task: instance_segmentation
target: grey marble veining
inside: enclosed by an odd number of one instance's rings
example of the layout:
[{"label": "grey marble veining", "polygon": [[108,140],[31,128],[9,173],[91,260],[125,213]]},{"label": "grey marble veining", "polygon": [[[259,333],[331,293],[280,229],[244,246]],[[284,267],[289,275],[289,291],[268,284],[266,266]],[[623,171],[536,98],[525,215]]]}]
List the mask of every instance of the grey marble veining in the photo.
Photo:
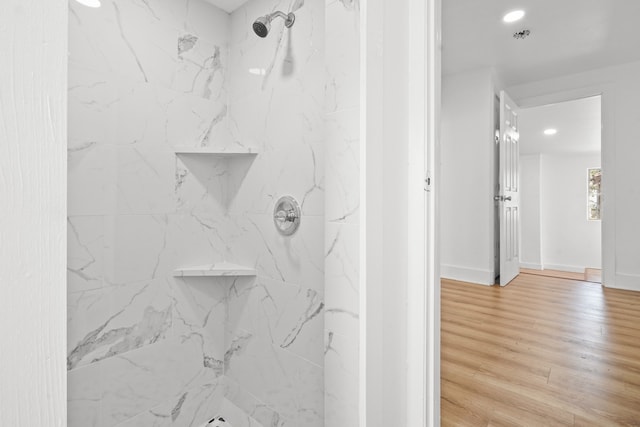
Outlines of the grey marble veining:
[{"label": "grey marble veining", "polygon": [[[71,370],[82,364],[92,363],[154,343],[166,337],[172,325],[173,309],[171,300],[163,295],[163,282],[153,281],[142,285],[122,287],[111,287],[92,292],[71,295],[69,311],[71,324],[69,335],[69,350],[67,358],[67,368]],[[79,338],[74,340],[74,335]],[[85,295],[92,298],[87,299]]]}]

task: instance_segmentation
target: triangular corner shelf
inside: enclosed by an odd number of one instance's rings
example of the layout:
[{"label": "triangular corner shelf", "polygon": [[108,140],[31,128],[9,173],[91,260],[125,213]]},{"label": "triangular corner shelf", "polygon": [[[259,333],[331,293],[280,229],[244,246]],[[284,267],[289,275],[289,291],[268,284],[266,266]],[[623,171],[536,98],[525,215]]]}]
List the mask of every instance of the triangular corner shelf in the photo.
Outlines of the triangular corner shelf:
[{"label": "triangular corner shelf", "polygon": [[189,267],[177,268],[173,273],[174,277],[231,277],[252,276],[256,276],[256,270],[253,268],[239,265],[227,262],[220,262],[212,264]]},{"label": "triangular corner shelf", "polygon": [[254,156],[258,154],[258,150],[254,148],[244,148],[224,149],[212,147],[191,147],[183,146],[181,147],[175,147],[174,152],[178,155],[211,155],[221,157],[248,156]]}]

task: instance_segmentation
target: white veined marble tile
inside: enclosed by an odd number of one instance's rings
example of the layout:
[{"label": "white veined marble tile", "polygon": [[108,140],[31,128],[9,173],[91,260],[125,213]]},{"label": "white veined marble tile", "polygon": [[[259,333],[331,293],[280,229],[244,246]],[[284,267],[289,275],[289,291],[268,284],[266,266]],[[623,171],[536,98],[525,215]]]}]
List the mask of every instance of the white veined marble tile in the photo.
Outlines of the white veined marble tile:
[{"label": "white veined marble tile", "polygon": [[[162,22],[154,17],[146,8],[137,6],[138,2],[126,1],[115,1],[112,5],[118,26],[119,36],[125,41],[129,54],[135,58],[136,64],[143,81],[167,87],[171,87],[176,75],[178,66],[177,47],[178,33],[173,25]],[[103,8],[110,6],[103,4]]]},{"label": "white veined marble tile", "polygon": [[115,211],[116,189],[116,178],[115,174],[117,157],[114,145],[89,142],[87,144],[68,149],[68,215],[76,216],[81,215],[106,215],[111,214]]},{"label": "white veined marble tile", "polygon": [[231,426],[236,427],[263,427],[263,425],[241,409],[235,405],[230,401],[225,398],[218,412],[219,416],[222,416]]},{"label": "white veined marble tile", "polygon": [[177,202],[177,212],[192,212],[209,217],[223,217],[227,214],[229,207],[229,201],[237,190],[231,185],[232,176],[246,170],[252,166],[253,157],[239,159],[241,163],[237,163],[225,158],[208,155],[197,155],[188,154],[177,156],[174,180],[174,190]]},{"label": "white veined marble tile", "polygon": [[173,275],[173,271],[178,268],[224,261],[228,256],[230,249],[229,234],[229,224],[234,224],[227,218],[202,212],[192,212],[187,214],[165,215],[122,215],[106,218],[105,257],[107,284],[126,284],[158,278],[164,278]]},{"label": "white veined marble tile", "polygon": [[225,358],[228,366],[225,373],[228,377],[237,382],[239,386],[263,401],[268,406],[279,413],[285,423],[301,426],[323,426],[323,368],[316,365],[289,352],[274,346],[268,341],[255,337],[248,333],[243,332],[228,339],[229,347]]},{"label": "white veined marble tile", "polygon": [[[231,94],[229,109],[230,129],[234,140],[261,147],[265,150],[278,149],[298,145],[303,138],[310,139],[323,137],[323,123],[322,112],[323,86],[322,74],[312,65],[308,65],[312,74],[316,74],[316,78],[309,76],[304,79],[297,79],[279,80],[267,86],[256,93],[249,92],[246,96]],[[242,76],[246,75],[249,81],[241,88],[246,89],[256,77],[250,72],[263,72],[253,66],[248,70],[240,70],[236,73]]]},{"label": "white veined marble tile", "polygon": [[163,120],[167,143],[172,147],[184,146],[195,147],[229,147],[232,143],[227,123],[228,110],[227,99],[207,99],[187,93],[180,93],[176,92],[165,102],[166,110]]},{"label": "white veined marble tile", "polygon": [[360,63],[359,42],[360,38],[359,19],[359,9],[354,1],[343,0],[345,1],[337,1],[327,5],[326,10],[326,70],[327,74],[326,107],[326,112],[334,112],[349,108],[358,107],[360,102]]},{"label": "white veined marble tile", "polygon": [[117,214],[168,214],[176,211],[175,185],[175,172],[176,164],[174,152],[166,145],[139,143],[134,145],[117,147]]},{"label": "white veined marble tile", "polygon": [[131,6],[139,9],[138,13],[142,22],[156,21],[168,27],[173,27],[178,30],[183,29],[186,24],[189,4],[191,0],[149,0],[143,1],[133,0]]},{"label": "white veined marble tile", "polygon": [[229,32],[230,18],[229,14],[208,2],[209,1],[194,1],[192,0],[188,2],[188,11],[184,23],[183,30],[191,32],[208,41],[215,42],[219,40],[229,40]]},{"label": "white veined marble tile", "polygon": [[90,144],[110,144],[115,142],[116,137],[118,113],[117,109],[121,96],[120,81],[111,74],[100,71],[94,71],[70,62],[68,80],[68,114],[70,118],[68,133],[68,147],[70,151],[79,150]]},{"label": "white veined marble tile", "polygon": [[177,44],[179,62],[173,87],[178,92],[187,93],[207,99],[226,102],[227,91],[226,87],[228,56],[228,46],[225,39],[214,44],[192,33],[186,32],[180,32]]},{"label": "white veined marble tile", "polygon": [[171,85],[177,64],[177,53],[171,49],[177,39],[177,30],[156,20],[131,2],[104,0],[101,8],[92,9],[71,2],[70,27],[70,62],[95,70],[101,70],[141,81]]},{"label": "white veined marble tile", "polygon": [[264,39],[257,37],[250,28],[253,20],[271,10],[277,9],[288,10],[291,2],[255,1],[246,4],[232,15],[232,42],[230,48],[229,74],[233,76],[229,83],[230,105],[230,125],[235,140],[262,145],[267,149],[297,144],[303,135],[309,140],[309,130],[318,137],[322,134],[321,119],[324,88],[323,65],[323,33],[317,29],[322,27],[323,8],[320,2],[308,2],[296,12],[296,24],[289,30],[284,30],[283,22],[274,21],[270,35]]},{"label": "white veined marble tile", "polygon": [[276,9],[290,11],[293,1],[254,1],[246,4],[232,15],[232,38],[230,46],[230,71],[234,77],[230,82],[230,93],[232,100],[244,100],[265,93],[267,89],[285,87],[294,83],[296,88],[304,88],[305,92],[321,97],[324,89],[323,65],[324,33],[319,29],[323,27],[324,7],[320,1],[308,1],[300,8],[296,10],[296,20],[292,29],[284,29],[284,20],[274,20],[268,37],[261,39],[252,32],[251,25],[256,18]]},{"label": "white veined marble tile", "polygon": [[69,3],[70,10],[69,19],[69,48],[70,54],[69,59],[71,64],[78,65],[92,70],[113,73],[131,74],[139,79],[143,78],[137,65],[135,56],[130,51],[126,41],[121,35],[112,1],[103,2],[102,8],[88,8],[74,2]]},{"label": "white veined marble tile", "polygon": [[160,258],[165,250],[168,226],[168,215],[118,215],[105,218],[105,277],[108,284],[125,284],[148,280],[168,275],[168,266],[162,265]]},{"label": "white veined marble tile", "polygon": [[324,290],[324,260],[322,247],[324,224],[322,217],[310,216],[303,216],[300,227],[294,236],[283,236],[279,234],[273,222],[272,213],[263,215],[246,215],[235,219],[236,225],[233,231],[236,235],[229,237],[231,256],[235,263],[254,267],[258,271],[258,275],[312,289],[323,296]]},{"label": "white veined marble tile", "polygon": [[196,67],[191,69],[183,67],[179,55],[179,41],[181,33],[188,32],[196,36],[204,43],[222,46],[227,45],[229,15],[204,1],[177,1],[172,4],[165,1],[128,1],[104,0],[101,8],[92,9],[71,3],[70,34],[70,61],[93,70],[103,70],[132,79],[168,87],[181,88],[186,80],[195,81],[203,68]]},{"label": "white veined marble tile", "polygon": [[224,374],[225,336],[225,321],[227,314],[227,305],[225,297],[231,278],[193,278],[181,279],[168,279],[172,285],[172,298],[174,302],[174,315],[171,335],[186,339],[197,337],[201,340],[203,358],[201,364],[213,377],[220,377]]},{"label": "white veined marble tile", "polygon": [[[171,286],[171,296],[173,300],[176,313],[174,317],[173,328],[175,336],[186,336],[195,331],[206,330],[211,331],[212,335],[224,330],[227,313],[227,296],[229,288],[234,279],[225,277],[191,277],[187,278],[167,278]],[[221,360],[224,353],[224,344],[217,356]],[[224,335],[215,337],[220,343],[224,342],[225,337]]]},{"label": "white veined marble tile", "polygon": [[326,116],[326,130],[327,134],[326,143],[326,188],[325,213],[327,221],[334,222],[346,222],[355,223],[359,222],[360,186],[359,178],[360,172],[359,109],[348,109]]},{"label": "white veined marble tile", "polygon": [[328,223],[326,227],[325,290],[325,329],[351,335],[357,334],[359,330],[359,255],[359,226],[355,224],[342,224]]},{"label": "white veined marble tile", "polygon": [[269,341],[275,346],[291,352],[322,367],[324,303],[317,291],[261,277],[251,281],[238,281],[231,286],[228,301],[228,316],[227,327],[230,332],[239,329],[250,332],[254,336]]},{"label": "white veined marble tile", "polygon": [[253,419],[264,426],[275,427],[282,427],[285,423],[279,413],[242,387],[238,382],[229,377],[225,377],[225,397],[228,401]]},{"label": "white veined marble tile", "polygon": [[68,347],[67,366],[69,370],[117,355],[126,353],[167,338],[171,331],[174,307],[170,289],[166,280],[154,280],[143,283],[109,287],[95,291],[70,294],[68,306]]},{"label": "white veined marble tile", "polygon": [[67,292],[71,293],[99,288],[103,287],[104,261],[104,219],[100,216],[75,216],[67,218]]},{"label": "white veined marble tile", "polygon": [[214,379],[215,377],[202,366],[203,355],[200,337],[194,336],[188,339],[178,338],[160,342],[123,355],[112,357],[100,363],[104,377],[103,420],[106,425],[115,425],[154,407],[164,401],[188,390],[202,381],[202,377]]},{"label": "white veined marble tile", "polygon": [[[322,426],[322,336],[324,171],[324,3],[319,0],[254,1],[231,16],[200,0],[103,0],[103,8],[91,10],[72,3],[70,12],[71,60],[70,111],[79,119],[70,125],[70,214],[101,215],[102,227],[80,218],[71,240],[74,255],[70,268],[85,271],[103,270],[106,288],[69,294],[70,392],[70,418],[77,425],[196,425],[219,395],[219,377],[226,369],[243,383],[235,404],[261,424],[273,426]],[[269,279],[251,291],[242,316],[230,322],[225,303],[239,305],[227,295],[233,279],[167,279],[175,268],[224,260],[255,267]],[[286,239],[276,233],[271,214],[274,198],[285,193],[294,194],[303,203],[303,224],[298,234]],[[175,155],[171,149],[177,146],[233,148],[252,147],[267,151],[263,158],[216,160]],[[251,31],[252,20],[276,8],[297,10],[297,24],[291,31],[275,28],[269,39],[258,39]],[[229,339],[224,338],[225,321],[253,330],[253,334]],[[98,285],[89,279],[69,287],[81,291]],[[251,375],[270,379],[253,383],[245,387]],[[248,402],[255,391],[253,403],[241,406],[237,401]],[[92,255],[102,247],[103,259]]]},{"label": "white veined marble tile", "polygon": [[212,376],[222,376],[225,347],[224,324],[226,316],[226,296],[228,283],[205,283],[197,278],[186,283],[182,280],[158,279],[145,283],[117,286],[91,291],[70,294],[68,306],[68,369],[74,369],[132,351],[174,337],[185,340],[198,338],[204,358],[198,363],[211,371]]},{"label": "white veined marble tile", "polygon": [[328,331],[325,340],[325,389],[324,413],[325,425],[346,426],[357,426],[359,422],[359,342],[358,335],[346,336]]},{"label": "white veined marble tile", "polygon": [[324,141],[318,137],[314,139],[300,139],[297,144],[283,149],[277,149],[259,154],[248,169],[246,175],[236,186],[237,190],[231,201],[229,210],[231,214],[239,215],[244,214],[271,214],[277,199],[283,195],[290,195],[296,198],[301,205],[303,216],[318,216],[324,213]]},{"label": "white veined marble tile", "polygon": [[67,427],[101,427],[105,426],[102,417],[102,404],[104,396],[103,370],[97,364],[90,365],[68,372],[67,379]]},{"label": "white veined marble tile", "polygon": [[226,401],[224,397],[224,383],[222,378],[212,380],[208,378],[202,378],[197,381],[193,388],[180,392],[166,401],[130,419],[118,424],[118,427],[178,427],[200,427],[215,414],[226,413],[225,407]]},{"label": "white veined marble tile", "polygon": [[229,224],[233,224],[229,219],[214,212],[198,211],[194,210],[188,213],[173,215],[169,215],[165,239],[165,244],[159,256],[158,268],[156,274],[160,277],[172,276],[175,269],[215,263],[228,260],[229,244]]}]

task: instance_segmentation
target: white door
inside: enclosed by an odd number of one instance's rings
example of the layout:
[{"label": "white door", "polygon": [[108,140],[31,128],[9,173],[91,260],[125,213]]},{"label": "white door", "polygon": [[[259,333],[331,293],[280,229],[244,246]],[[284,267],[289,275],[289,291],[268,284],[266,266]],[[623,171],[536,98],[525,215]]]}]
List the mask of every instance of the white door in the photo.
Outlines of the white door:
[{"label": "white door", "polygon": [[499,205],[500,241],[500,286],[507,286],[519,273],[519,248],[520,240],[519,217],[520,213],[519,206],[519,134],[517,106],[504,91],[501,90],[500,99],[499,184],[500,192],[497,198]]}]

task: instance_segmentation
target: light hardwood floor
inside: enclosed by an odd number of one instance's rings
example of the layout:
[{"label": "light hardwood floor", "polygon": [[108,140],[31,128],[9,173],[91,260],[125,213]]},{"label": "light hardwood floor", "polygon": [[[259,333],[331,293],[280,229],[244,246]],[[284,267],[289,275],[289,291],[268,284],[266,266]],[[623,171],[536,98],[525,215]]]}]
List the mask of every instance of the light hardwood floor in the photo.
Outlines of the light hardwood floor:
[{"label": "light hardwood floor", "polygon": [[601,288],[598,284],[521,273],[507,288],[489,287],[442,280],[442,352],[441,357],[442,379],[442,426],[640,426],[640,293]]}]

